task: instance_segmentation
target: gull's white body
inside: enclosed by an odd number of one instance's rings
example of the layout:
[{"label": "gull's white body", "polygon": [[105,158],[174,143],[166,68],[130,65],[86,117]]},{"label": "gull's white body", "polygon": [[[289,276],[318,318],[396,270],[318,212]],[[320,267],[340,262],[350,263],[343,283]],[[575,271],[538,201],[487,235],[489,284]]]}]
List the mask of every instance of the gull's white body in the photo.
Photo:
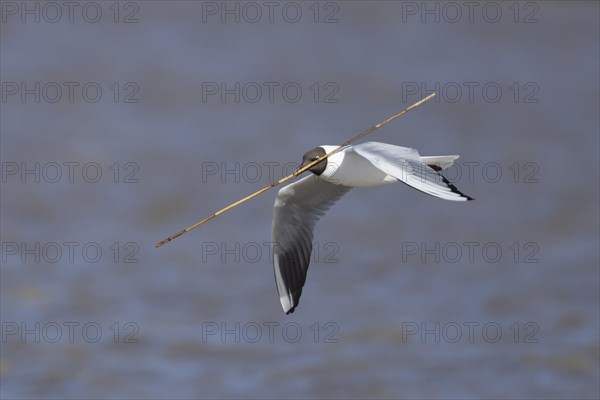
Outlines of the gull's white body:
[{"label": "gull's white body", "polygon": [[[325,169],[318,176],[312,174],[280,189],[274,204],[274,214],[272,234],[275,278],[282,307],[287,314],[293,312],[298,303],[306,277],[312,249],[313,229],[320,217],[340,198],[353,187],[368,187],[388,184],[400,181],[427,194],[447,200],[458,201],[472,200],[460,192],[445,178],[436,172],[451,165],[458,156],[421,157],[415,149],[374,142],[368,142],[346,147],[327,158]],[[323,154],[331,152],[338,146],[321,146],[307,154],[318,150]]]},{"label": "gull's white body", "polygon": [[[328,157],[325,172],[318,177],[334,184],[355,187],[368,187],[394,183],[399,180],[385,173],[376,167],[369,161],[352,150],[352,147],[348,147]],[[319,147],[323,148],[327,154],[332,151],[338,146],[325,145]]]}]

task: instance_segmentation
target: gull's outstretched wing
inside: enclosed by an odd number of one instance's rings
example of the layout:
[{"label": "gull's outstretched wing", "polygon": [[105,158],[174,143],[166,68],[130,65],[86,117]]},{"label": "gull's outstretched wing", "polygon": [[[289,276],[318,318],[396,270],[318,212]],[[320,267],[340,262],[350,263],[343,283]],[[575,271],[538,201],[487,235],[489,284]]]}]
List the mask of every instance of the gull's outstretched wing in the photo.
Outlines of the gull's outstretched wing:
[{"label": "gull's outstretched wing", "polygon": [[451,183],[443,176],[439,174],[422,160],[417,150],[378,142],[367,142],[353,146],[351,150],[366,159],[376,167],[388,175],[392,176],[406,184],[427,194],[447,200],[460,201],[473,200],[472,198],[463,194]]},{"label": "gull's outstretched wing", "polygon": [[274,206],[272,232],[274,273],[281,304],[286,314],[292,313],[297,305],[304,285],[312,251],[313,230],[316,223],[336,201],[351,188],[326,182],[312,174],[279,190]]}]

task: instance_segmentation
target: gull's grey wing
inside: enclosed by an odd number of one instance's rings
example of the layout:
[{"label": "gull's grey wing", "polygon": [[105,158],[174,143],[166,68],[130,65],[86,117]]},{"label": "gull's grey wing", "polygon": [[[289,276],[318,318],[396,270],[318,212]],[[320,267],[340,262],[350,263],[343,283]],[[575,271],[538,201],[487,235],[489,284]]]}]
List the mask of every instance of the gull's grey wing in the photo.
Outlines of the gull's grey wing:
[{"label": "gull's grey wing", "polygon": [[292,313],[297,305],[304,285],[312,251],[313,230],[320,217],[340,198],[351,188],[326,182],[314,175],[310,175],[280,189],[275,201],[273,215],[272,237],[274,274],[281,304],[286,314]]},{"label": "gull's grey wing", "polygon": [[462,193],[442,175],[437,172],[423,161],[417,150],[378,142],[367,142],[353,146],[351,151],[353,151],[369,161],[377,168],[389,175],[394,177],[402,182],[427,194],[447,200],[459,201],[474,200],[470,197]]}]

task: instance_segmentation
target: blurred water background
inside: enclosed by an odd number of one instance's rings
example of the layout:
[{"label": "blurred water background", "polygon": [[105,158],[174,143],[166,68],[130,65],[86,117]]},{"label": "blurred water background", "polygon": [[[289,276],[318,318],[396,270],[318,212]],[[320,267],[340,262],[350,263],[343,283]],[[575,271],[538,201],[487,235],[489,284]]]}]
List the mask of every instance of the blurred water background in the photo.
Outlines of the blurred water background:
[{"label": "blurred water background", "polygon": [[[167,1],[46,3],[2,1],[1,52],[1,315],[0,394],[11,398],[599,398],[599,2],[482,2],[470,7],[460,2],[284,2],[264,3]],[[377,132],[370,139],[419,149],[422,155],[460,154],[459,164],[447,173],[459,188],[477,200],[466,204],[444,202],[399,185],[350,192],[324,218],[316,229],[314,258],[299,308],[287,317],[278,303],[268,246],[275,189],[157,250],[154,243],[284,175],[305,151],[321,144],[338,144],[437,89],[437,98]]]}]

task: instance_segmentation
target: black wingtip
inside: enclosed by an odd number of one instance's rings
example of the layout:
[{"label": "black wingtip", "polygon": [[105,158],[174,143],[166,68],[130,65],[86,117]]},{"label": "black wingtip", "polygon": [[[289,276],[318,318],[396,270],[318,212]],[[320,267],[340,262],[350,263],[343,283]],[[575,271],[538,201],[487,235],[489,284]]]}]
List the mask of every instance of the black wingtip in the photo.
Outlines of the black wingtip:
[{"label": "black wingtip", "polygon": [[464,198],[466,198],[468,202],[469,201],[475,200],[475,199],[467,195],[466,195],[457,189],[455,185],[450,182],[444,175],[438,173],[438,176],[440,176],[445,184],[446,184],[451,191],[452,192],[457,194]]}]

